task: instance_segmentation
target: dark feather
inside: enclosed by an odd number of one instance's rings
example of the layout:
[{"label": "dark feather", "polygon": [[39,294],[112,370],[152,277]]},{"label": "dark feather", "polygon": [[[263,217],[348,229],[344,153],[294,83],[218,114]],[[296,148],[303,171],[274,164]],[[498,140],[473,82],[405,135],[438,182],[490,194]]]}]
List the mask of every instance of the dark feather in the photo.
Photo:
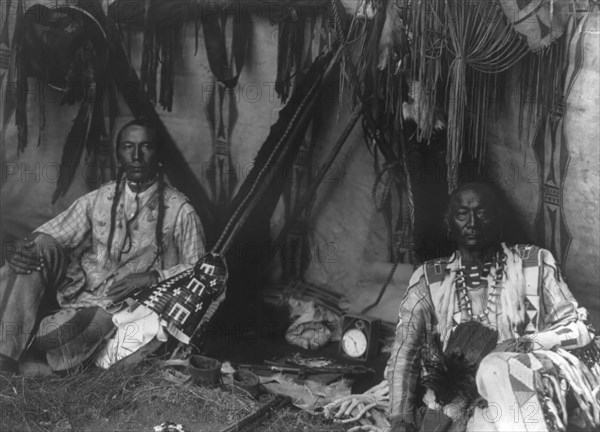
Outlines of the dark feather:
[{"label": "dark feather", "polygon": [[59,175],[56,189],[52,198],[53,205],[59,197],[64,196],[72,183],[74,178],[76,169],[80,161],[88,139],[96,95],[95,85],[91,85],[88,90],[88,94],[82,103],[69,133],[64,144]]},{"label": "dark feather", "polygon": [[425,387],[431,389],[436,396],[437,402],[443,405],[446,405],[459,398],[465,401],[469,404],[478,397],[477,387],[475,381],[476,365],[466,359],[464,353],[457,351],[452,351],[444,354],[426,365],[428,374],[423,378],[422,382]]},{"label": "dark feather", "polygon": [[94,68],[94,59],[96,54],[92,45],[88,43],[79,48],[76,53],[66,78],[68,90],[62,102],[69,101],[73,98],[78,99],[77,89],[82,89],[82,100],[79,110],[64,144],[57,186],[52,198],[52,204],[56,202],[59,197],[64,196],[72,183],[84,150],[88,144],[96,102],[97,91],[96,80],[96,72]]},{"label": "dark feather", "polygon": [[467,360],[477,365],[489,353],[496,347],[498,338],[497,331],[485,326],[477,321],[471,321],[459,324],[452,332],[449,338],[445,351],[450,352],[458,350],[464,353]]},{"label": "dark feather", "polygon": [[439,404],[446,405],[459,398],[465,401],[469,407],[479,396],[475,380],[477,369],[481,359],[494,349],[497,343],[498,335],[496,331],[476,322],[466,322],[458,325],[451,334],[443,353],[439,335],[428,343],[424,358],[425,366],[427,373],[422,382],[425,387],[432,390]]}]

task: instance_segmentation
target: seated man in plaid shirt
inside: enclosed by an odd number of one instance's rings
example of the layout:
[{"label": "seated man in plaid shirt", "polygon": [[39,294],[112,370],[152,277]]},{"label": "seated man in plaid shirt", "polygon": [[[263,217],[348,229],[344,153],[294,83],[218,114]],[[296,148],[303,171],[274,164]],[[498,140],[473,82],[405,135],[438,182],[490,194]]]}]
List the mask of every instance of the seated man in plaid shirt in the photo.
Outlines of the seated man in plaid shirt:
[{"label": "seated man in plaid shirt", "polygon": [[[193,266],[204,253],[204,238],[199,218],[185,197],[165,183],[157,157],[158,137],[154,127],[145,121],[135,120],[123,126],[117,137],[117,156],[119,164],[117,179],[78,199],[66,210],[34,231],[31,236],[17,243],[15,252],[0,270],[0,372],[18,372],[20,357],[31,342],[36,343],[40,315],[48,315],[48,303],[52,301],[71,324],[93,325],[100,329],[106,328],[99,320],[112,327],[111,316],[106,310],[115,300],[136,289],[167,278]],[[60,368],[72,367],[93,354],[80,351],[75,360],[60,363]],[[53,332],[59,346],[77,335]],[[81,350],[95,350],[99,346],[89,343]]]}]

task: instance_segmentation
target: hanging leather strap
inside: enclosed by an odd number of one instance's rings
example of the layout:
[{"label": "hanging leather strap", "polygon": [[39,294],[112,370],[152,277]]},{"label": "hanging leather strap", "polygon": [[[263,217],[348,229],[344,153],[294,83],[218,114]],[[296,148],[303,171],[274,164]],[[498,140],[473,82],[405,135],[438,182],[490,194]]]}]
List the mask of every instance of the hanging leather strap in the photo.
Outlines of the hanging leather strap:
[{"label": "hanging leather strap", "polygon": [[[203,9],[207,13],[202,18],[202,24],[208,61],[211,71],[218,81],[222,82],[226,87],[230,89],[235,87],[244,64],[246,51],[248,47],[250,29],[250,24],[249,20],[242,20],[232,19],[228,23],[228,17],[226,12],[216,5],[208,5]],[[232,43],[230,51],[228,55],[226,44],[226,33],[229,28],[232,33],[231,37]]]}]

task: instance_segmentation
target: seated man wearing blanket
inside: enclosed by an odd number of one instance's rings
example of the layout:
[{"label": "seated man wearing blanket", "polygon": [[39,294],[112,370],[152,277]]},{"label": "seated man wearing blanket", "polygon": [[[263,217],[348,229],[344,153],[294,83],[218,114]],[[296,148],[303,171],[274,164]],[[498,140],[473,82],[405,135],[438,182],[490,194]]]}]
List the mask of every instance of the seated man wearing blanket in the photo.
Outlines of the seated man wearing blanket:
[{"label": "seated man wearing blanket", "polygon": [[[457,250],[449,257],[426,262],[415,271],[400,307],[396,334],[387,370],[390,393],[390,411],[393,431],[427,430],[528,431],[566,430],[568,409],[565,388],[570,387],[577,392],[576,399],[589,429],[598,426],[598,350],[593,341],[594,333],[586,324],[586,311],[578,306],[550,252],[532,245],[502,243],[502,209],[493,190],[482,184],[465,184],[452,193],[445,217],[448,232],[457,245]],[[581,362],[567,351],[578,352]]]},{"label": "seated man wearing blanket", "polygon": [[[193,266],[204,253],[204,239],[200,220],[186,197],[166,184],[158,160],[158,137],[155,128],[146,121],[134,120],[120,129],[117,138],[118,179],[78,199],[66,210],[38,228],[29,237],[16,244],[16,251],[0,270],[0,372],[18,372],[20,358],[30,344],[44,351],[50,367],[55,370],[69,369],[90,357],[99,347],[100,342],[114,330],[111,314],[106,311],[116,298],[120,300],[133,290],[170,277]],[[48,310],[48,302],[57,303],[54,311]],[[80,333],[85,327],[88,332],[82,337]]]}]

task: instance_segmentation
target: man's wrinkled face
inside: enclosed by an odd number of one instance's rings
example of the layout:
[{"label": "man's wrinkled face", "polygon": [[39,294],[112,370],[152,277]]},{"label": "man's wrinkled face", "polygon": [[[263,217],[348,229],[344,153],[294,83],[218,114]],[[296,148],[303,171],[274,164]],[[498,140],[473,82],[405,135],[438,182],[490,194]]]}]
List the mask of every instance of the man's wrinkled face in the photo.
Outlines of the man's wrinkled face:
[{"label": "man's wrinkled face", "polygon": [[495,209],[490,200],[475,190],[467,189],[459,193],[452,205],[449,223],[452,237],[457,243],[460,248],[481,248],[497,240],[497,217]]},{"label": "man's wrinkled face", "polygon": [[156,138],[151,131],[141,126],[133,125],[126,128],[121,134],[120,140],[118,144],[118,157],[119,161],[124,167],[127,180],[134,182],[145,182],[154,178],[157,172],[158,162]]}]

